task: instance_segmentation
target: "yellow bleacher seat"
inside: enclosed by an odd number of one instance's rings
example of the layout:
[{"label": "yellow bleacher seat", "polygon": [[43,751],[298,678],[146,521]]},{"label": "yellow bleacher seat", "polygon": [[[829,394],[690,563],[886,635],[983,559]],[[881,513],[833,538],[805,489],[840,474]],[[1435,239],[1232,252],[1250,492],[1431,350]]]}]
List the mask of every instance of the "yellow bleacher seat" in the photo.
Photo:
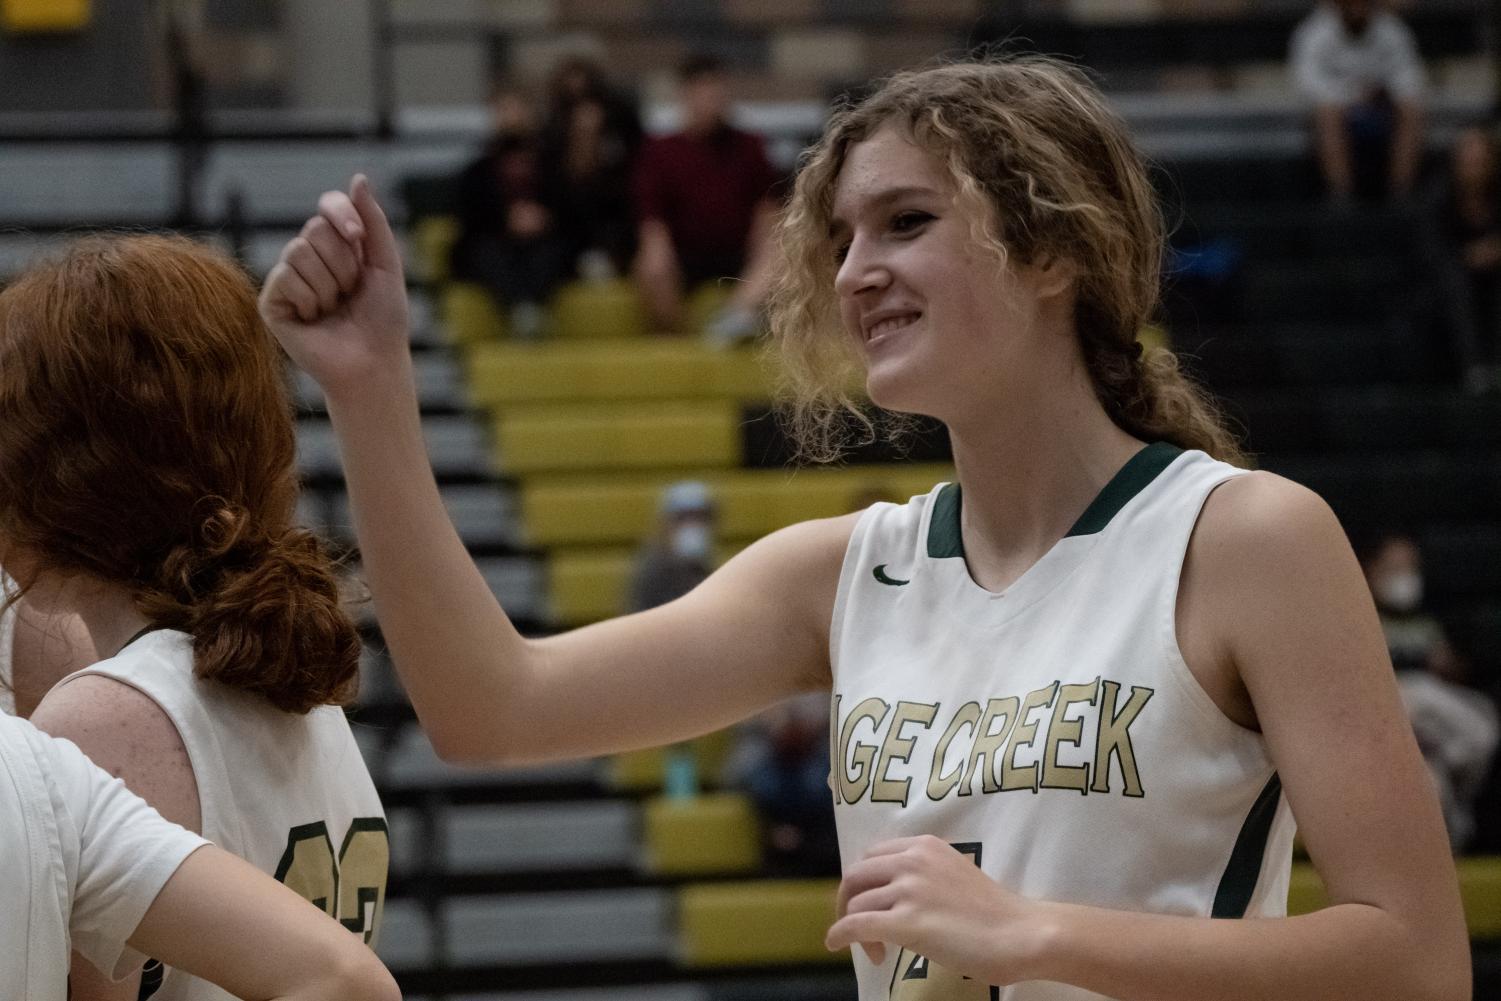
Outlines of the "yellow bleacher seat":
[{"label": "yellow bleacher seat", "polygon": [[727,280],[701,283],[689,292],[685,305],[687,330],[696,334],[704,329],[729,299],[733,288],[733,283]]},{"label": "yellow bleacher seat", "polygon": [[643,808],[644,838],[649,872],[662,875],[697,875],[747,873],[756,871],[761,863],[759,821],[753,804],[742,793],[722,792],[682,798],[654,797]]},{"label": "yellow bleacher seat", "polygon": [[496,423],[497,466],[510,475],[565,471],[729,467],[740,464],[740,407],[733,402],[709,400],[606,404],[550,405],[506,412]]},{"label": "yellow bleacher seat", "polygon": [[459,223],[453,216],[425,216],[414,221],[411,226],[411,243],[413,250],[413,275],[423,281],[434,284],[444,283],[451,277],[450,262],[450,252],[459,235]]},{"label": "yellow bleacher seat", "polygon": [[555,623],[571,625],[586,623],[621,614],[625,611],[633,556],[633,550],[612,547],[608,549],[579,551],[550,554],[548,561],[548,589],[552,619]]},{"label": "yellow bleacher seat", "polygon": [[771,398],[773,375],[758,353],[750,350],[713,351],[692,338],[619,342],[597,341],[590,342],[546,341],[535,343],[489,342],[476,345],[470,356],[470,384],[475,404],[503,412],[517,406],[550,401],[595,401],[680,398],[685,399],[715,398],[758,401]]},{"label": "yellow bleacher seat", "polygon": [[0,0],[0,25],[7,31],[17,33],[42,33],[79,31],[89,27],[92,15],[92,5],[90,0]]},{"label": "yellow bleacher seat", "polygon": [[[685,964],[698,967],[767,965],[827,960],[847,963],[845,954],[829,954],[823,947],[823,937],[834,917],[835,880],[769,881],[684,886],[679,895],[680,944]],[[1471,939],[1480,940],[1501,938],[1501,857],[1462,858],[1456,861]],[[1294,865],[1288,913],[1306,913],[1328,904],[1320,881],[1307,862]]]},{"label": "yellow bleacher seat", "polygon": [[654,528],[660,490],[674,480],[690,476],[706,481],[718,502],[720,537],[729,542],[747,542],[798,521],[847,513],[859,492],[877,486],[902,498],[925,492],[938,482],[952,478],[952,468],[943,464],[925,464],[785,470],[684,470],[679,473],[645,475],[617,474],[535,476],[527,479],[521,486],[522,519],[530,543],[539,546],[584,545],[635,545]]},{"label": "yellow bleacher seat", "polygon": [[[626,609],[635,550],[631,548],[611,546],[610,547],[556,550],[548,554],[548,589],[552,622],[564,626],[577,626],[622,614]],[[713,564],[720,566],[743,547],[732,544],[720,547]]]},{"label": "yellow bleacher seat", "polygon": [[766,880],[685,886],[678,893],[680,951],[684,964],[691,967],[754,966],[818,962],[849,964],[848,953],[830,953],[824,946],[824,936],[835,917],[836,880]]},{"label": "yellow bleacher seat", "polygon": [[575,282],[562,286],[552,302],[552,336],[565,340],[638,338],[649,334],[649,321],[635,286],[625,278],[599,283]]},{"label": "yellow bleacher seat", "polygon": [[[666,748],[658,747],[616,754],[608,760],[608,780],[613,787],[623,791],[646,792],[660,790],[663,786],[666,767]],[[700,785],[715,786],[734,743],[734,730],[728,728],[699,737],[690,742],[693,752]]]},{"label": "yellow bleacher seat", "polygon": [[[1501,857],[1488,856],[1456,859],[1456,866],[1470,937],[1477,940],[1501,938]],[[1305,914],[1328,906],[1329,901],[1322,881],[1310,863],[1298,862],[1293,865],[1288,904],[1288,914]]]},{"label": "yellow bleacher seat", "polygon": [[439,310],[453,343],[463,348],[502,338],[506,331],[506,322],[503,314],[488,291],[481,285],[465,282],[449,282],[442,287],[439,300]]}]

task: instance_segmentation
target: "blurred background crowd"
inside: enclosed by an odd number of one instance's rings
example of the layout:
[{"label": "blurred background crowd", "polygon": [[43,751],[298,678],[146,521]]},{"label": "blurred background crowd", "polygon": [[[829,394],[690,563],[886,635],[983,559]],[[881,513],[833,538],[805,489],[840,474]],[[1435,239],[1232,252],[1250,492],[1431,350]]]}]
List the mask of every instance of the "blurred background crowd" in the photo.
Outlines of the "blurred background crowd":
[{"label": "blurred background crowd", "polygon": [[[502,602],[530,631],[546,632],[673,600],[750,540],[793,521],[904,499],[947,475],[943,430],[929,427],[899,449],[873,443],[840,468],[787,471],[791,449],[773,418],[774,364],[757,353],[778,210],[803,148],[835,103],[887,72],[985,48],[1066,54],[1093,70],[1153,161],[1172,235],[1163,308],[1141,340],[1174,347],[1240,423],[1260,464],[1318,489],[1341,516],[1365,568],[1417,738],[1432,772],[1462,871],[1482,988],[1501,974],[1501,781],[1497,766],[1501,643],[1501,5],[1475,0],[611,0],[0,0],[0,281],[85,227],[177,227],[232,248],[251,271],[263,272],[322,191],[365,169],[400,219],[416,310],[414,336],[428,444],[451,514]],[[738,729],[680,746],[543,769],[462,771],[439,763],[414,723],[367,610],[365,682],[351,716],[392,817],[393,875],[381,950],[413,996],[719,999],[850,997],[849,974],[820,953],[829,877],[839,868],[829,801],[828,698],[801,699]],[[316,389],[298,382],[305,521],[350,546],[350,521],[330,432]],[[1317,906],[1317,880],[1300,868],[1294,906]]]}]

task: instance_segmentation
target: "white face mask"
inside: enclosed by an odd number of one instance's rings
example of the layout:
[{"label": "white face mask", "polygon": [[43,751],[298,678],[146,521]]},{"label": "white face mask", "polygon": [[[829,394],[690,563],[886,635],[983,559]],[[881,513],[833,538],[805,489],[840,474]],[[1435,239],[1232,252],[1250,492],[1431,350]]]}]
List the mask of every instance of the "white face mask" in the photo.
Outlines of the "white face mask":
[{"label": "white face mask", "polygon": [[1398,572],[1386,576],[1376,581],[1373,590],[1378,601],[1384,608],[1397,612],[1410,612],[1416,610],[1422,602],[1424,582],[1422,576],[1416,572]]},{"label": "white face mask", "polygon": [[672,532],[670,539],[670,547],[673,554],[680,559],[697,561],[708,558],[712,545],[712,534],[708,525],[701,522],[693,521],[681,525]]}]

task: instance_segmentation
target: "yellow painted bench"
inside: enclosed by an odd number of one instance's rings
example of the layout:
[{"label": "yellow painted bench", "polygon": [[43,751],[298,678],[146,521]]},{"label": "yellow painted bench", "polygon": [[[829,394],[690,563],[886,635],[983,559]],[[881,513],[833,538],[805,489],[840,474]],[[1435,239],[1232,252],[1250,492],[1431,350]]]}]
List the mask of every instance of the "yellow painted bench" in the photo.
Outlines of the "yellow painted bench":
[{"label": "yellow painted bench", "polygon": [[643,805],[643,823],[647,870],[655,874],[669,876],[752,873],[761,866],[760,825],[754,805],[745,795],[732,792],[718,792],[680,798],[655,797]]},{"label": "yellow painted bench", "polygon": [[658,338],[624,343],[604,341],[485,342],[469,351],[467,367],[474,403],[505,415],[532,403],[555,401],[579,402],[672,399],[726,399],[755,402],[771,398],[773,377],[756,350],[713,351],[695,340]]},{"label": "yellow painted bench", "polygon": [[511,475],[571,471],[699,469],[705,467],[733,467],[740,464],[742,410],[734,401],[709,400],[611,404],[541,405],[506,414],[495,422],[496,467]]},{"label": "yellow painted bench", "polygon": [[784,526],[812,518],[837,516],[851,511],[862,492],[877,488],[903,500],[953,476],[952,468],[944,464],[891,465],[826,468],[747,470],[686,469],[668,474],[566,475],[529,477],[520,487],[522,519],[529,543],[539,546],[584,545],[634,545],[655,529],[660,491],[674,480],[691,477],[704,480],[711,488],[719,508],[721,539],[746,543]]}]

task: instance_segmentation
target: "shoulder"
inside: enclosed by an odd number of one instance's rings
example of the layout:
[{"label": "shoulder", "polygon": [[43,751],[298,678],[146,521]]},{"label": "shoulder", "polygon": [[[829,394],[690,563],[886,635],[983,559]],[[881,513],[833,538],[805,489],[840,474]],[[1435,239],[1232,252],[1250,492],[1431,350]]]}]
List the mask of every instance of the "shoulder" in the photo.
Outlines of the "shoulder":
[{"label": "shoulder", "polygon": [[110,775],[124,779],[127,785],[170,819],[196,830],[198,826],[198,795],[191,760],[181,735],[164,708],[143,692],[121,681],[97,675],[85,675],[64,681],[49,692],[31,718],[37,727],[50,735],[71,740],[88,758]]},{"label": "shoulder", "polygon": [[1195,534],[1195,542],[1201,549],[1239,559],[1251,559],[1253,563],[1264,562],[1268,553],[1280,558],[1293,554],[1312,543],[1344,542],[1344,534],[1336,517],[1326,502],[1310,489],[1278,475],[1257,471],[1227,479],[1212,491],[1205,502]]},{"label": "shoulder", "polygon": [[1214,619],[1214,631],[1233,647],[1259,644],[1268,631],[1291,625],[1296,620],[1324,620],[1327,627],[1345,615],[1375,619],[1360,567],[1336,515],[1322,498],[1306,487],[1270,473],[1256,472],[1228,479],[1208,496],[1191,540],[1184,575],[1184,588],[1193,590],[1193,597]]}]

